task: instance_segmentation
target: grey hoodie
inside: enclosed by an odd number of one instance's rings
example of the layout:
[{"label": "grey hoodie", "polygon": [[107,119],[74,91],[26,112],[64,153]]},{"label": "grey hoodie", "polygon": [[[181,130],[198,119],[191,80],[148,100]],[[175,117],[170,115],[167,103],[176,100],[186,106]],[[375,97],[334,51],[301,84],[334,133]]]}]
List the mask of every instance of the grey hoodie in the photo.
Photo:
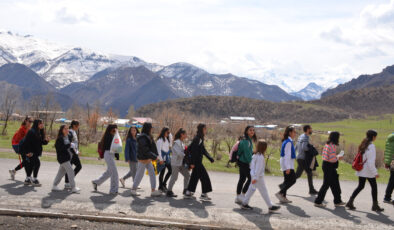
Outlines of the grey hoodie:
[{"label": "grey hoodie", "polygon": [[300,136],[299,136],[296,147],[297,156],[296,159],[300,159],[305,160],[305,152],[308,151],[309,137],[309,136],[304,133]]}]

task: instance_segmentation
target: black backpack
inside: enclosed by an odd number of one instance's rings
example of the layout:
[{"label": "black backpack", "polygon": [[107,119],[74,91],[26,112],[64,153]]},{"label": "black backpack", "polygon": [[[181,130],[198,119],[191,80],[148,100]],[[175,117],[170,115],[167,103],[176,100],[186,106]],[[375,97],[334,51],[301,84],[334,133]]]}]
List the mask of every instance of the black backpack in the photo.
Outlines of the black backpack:
[{"label": "black backpack", "polygon": [[189,168],[190,170],[190,166],[192,163],[192,154],[191,149],[192,143],[188,146],[187,147],[185,151],[184,150],[185,155],[183,159],[183,164],[185,168]]},{"label": "black backpack", "polygon": [[237,150],[233,152],[231,157],[230,162],[233,163],[237,162],[239,158],[238,155],[238,150],[240,141],[237,143],[235,144],[238,145]]}]

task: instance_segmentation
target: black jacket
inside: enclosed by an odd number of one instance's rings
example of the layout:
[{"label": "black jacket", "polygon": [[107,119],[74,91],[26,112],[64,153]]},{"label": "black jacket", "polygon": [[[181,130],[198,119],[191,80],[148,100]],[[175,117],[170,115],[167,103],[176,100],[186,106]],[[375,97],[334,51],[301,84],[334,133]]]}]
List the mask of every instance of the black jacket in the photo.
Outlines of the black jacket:
[{"label": "black jacket", "polygon": [[41,156],[43,150],[42,145],[46,145],[49,143],[39,134],[40,135],[36,135],[36,131],[32,129],[30,129],[27,134],[25,140],[27,149],[27,153],[33,153],[33,155],[37,156]]},{"label": "black jacket", "polygon": [[203,156],[204,155],[212,162],[214,161],[207,151],[204,145],[204,140],[196,136],[193,140],[190,146],[191,149],[190,149],[192,157],[192,161],[191,159],[193,165],[198,165],[202,164]]},{"label": "black jacket", "polygon": [[[305,159],[307,166],[310,166],[314,157],[316,157],[318,154],[318,152],[314,146],[310,144],[307,145],[308,149],[305,153]],[[317,167],[319,166],[317,160],[315,160],[315,163],[312,169],[310,170],[316,170],[316,166]]]},{"label": "black jacket", "polygon": [[70,152],[68,150],[70,149],[71,145],[71,143],[65,144],[64,138],[62,137],[61,137],[57,139],[55,145],[57,157],[57,161],[61,164],[63,163],[71,160]]},{"label": "black jacket", "polygon": [[146,160],[150,159],[154,160],[157,159],[158,155],[156,144],[149,136],[145,134],[142,134],[137,137],[137,142],[138,146],[137,151],[137,159],[140,160]]}]

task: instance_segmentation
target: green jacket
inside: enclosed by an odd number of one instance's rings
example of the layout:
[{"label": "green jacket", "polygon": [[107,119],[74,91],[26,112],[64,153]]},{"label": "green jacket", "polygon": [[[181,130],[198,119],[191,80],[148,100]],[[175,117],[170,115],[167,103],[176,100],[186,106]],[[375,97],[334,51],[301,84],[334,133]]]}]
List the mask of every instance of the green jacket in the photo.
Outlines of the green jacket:
[{"label": "green jacket", "polygon": [[239,160],[244,163],[250,164],[251,160],[252,162],[253,150],[253,144],[251,139],[249,138],[245,139],[244,139],[239,143],[238,152]]},{"label": "green jacket", "polygon": [[393,159],[394,155],[394,133],[393,133],[389,135],[386,140],[385,150],[384,157],[384,163],[388,165],[390,165]]}]

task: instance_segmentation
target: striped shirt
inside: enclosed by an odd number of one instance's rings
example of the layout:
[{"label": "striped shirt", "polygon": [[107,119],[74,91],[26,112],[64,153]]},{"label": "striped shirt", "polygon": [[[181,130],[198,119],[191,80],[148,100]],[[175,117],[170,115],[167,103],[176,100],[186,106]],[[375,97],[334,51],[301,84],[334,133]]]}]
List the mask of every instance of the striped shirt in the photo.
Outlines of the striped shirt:
[{"label": "striped shirt", "polygon": [[324,149],[323,147],[322,157],[323,161],[325,161],[329,162],[334,163],[338,161],[337,156],[337,146],[332,144],[325,144]]}]

